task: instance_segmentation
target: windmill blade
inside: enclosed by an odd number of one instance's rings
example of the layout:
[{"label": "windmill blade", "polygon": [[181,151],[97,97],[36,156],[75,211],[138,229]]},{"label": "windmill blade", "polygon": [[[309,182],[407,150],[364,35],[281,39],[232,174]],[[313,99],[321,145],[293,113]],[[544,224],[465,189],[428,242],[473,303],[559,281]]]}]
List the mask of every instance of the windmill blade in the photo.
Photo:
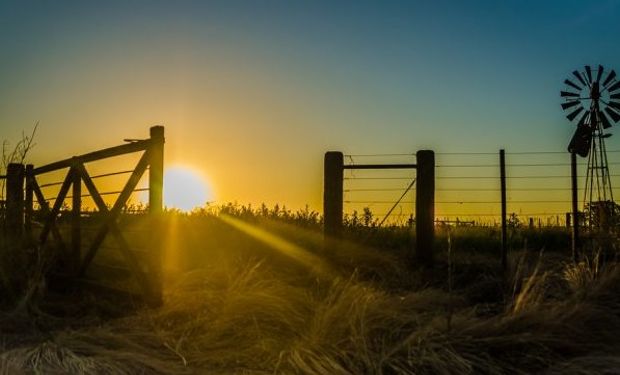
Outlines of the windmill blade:
[{"label": "windmill blade", "polygon": [[580,91],[582,90],[582,87],[579,86],[573,82],[567,79],[564,82],[565,84],[570,86]]},{"label": "windmill blade", "polygon": [[577,93],[568,92],[564,91],[561,91],[561,96],[564,97],[574,97],[578,98],[580,95]]},{"label": "windmill blade", "polygon": [[602,125],[604,129],[608,129],[609,128],[613,126],[605,114],[601,111],[599,111],[597,116],[601,121]]},{"label": "windmill blade", "polygon": [[620,110],[620,103],[612,101],[609,101],[608,106],[609,106],[615,109]]},{"label": "windmill blade", "polygon": [[580,114],[583,110],[583,107],[580,107],[568,115],[567,114],[567,118],[571,121],[573,121],[576,116]]},{"label": "windmill blade", "polygon": [[574,153],[582,157],[587,157],[590,150],[591,143],[592,137],[592,133],[591,129],[586,126],[578,126],[569,144],[568,149],[569,152]]},{"label": "windmill blade", "polygon": [[603,86],[607,86],[616,76],[616,74],[614,70],[611,70],[611,71],[608,75],[603,84]]},{"label": "windmill blade", "polygon": [[620,114],[619,114],[610,108],[608,107],[605,108],[605,113],[607,113],[616,124],[619,120],[620,122]]},{"label": "windmill blade", "polygon": [[598,67],[598,71],[596,81],[599,82],[600,82],[601,79],[603,74],[604,69],[602,65],[599,65]]},{"label": "windmill blade", "polygon": [[591,67],[588,65],[586,65],[585,68],[586,73],[588,82],[591,83],[592,81]]},{"label": "windmill blade", "polygon": [[582,83],[582,85],[586,86],[587,85],[586,83],[579,72],[574,70],[572,74]]},{"label": "windmill blade", "polygon": [[612,94],[610,95],[610,99],[620,99],[620,93],[615,93],[617,94]]},{"label": "windmill blade", "polygon": [[609,87],[608,88],[609,92],[612,92],[618,90],[620,87],[620,81],[619,81],[615,83]]},{"label": "windmill blade", "polygon": [[579,102],[581,101],[576,100],[575,101],[571,101],[561,104],[562,108],[565,110],[569,108],[573,107],[581,103]]},{"label": "windmill blade", "polygon": [[571,121],[572,121],[585,109],[582,107],[580,107],[575,110],[567,115],[566,117]]}]

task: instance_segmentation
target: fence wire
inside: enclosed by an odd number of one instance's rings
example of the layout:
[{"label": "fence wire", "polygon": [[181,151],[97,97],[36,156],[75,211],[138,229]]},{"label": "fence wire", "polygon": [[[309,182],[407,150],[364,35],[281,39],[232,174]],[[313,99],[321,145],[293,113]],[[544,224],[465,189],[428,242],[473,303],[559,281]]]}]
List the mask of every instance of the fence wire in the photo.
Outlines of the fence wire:
[{"label": "fence wire", "polygon": [[[570,154],[563,151],[506,151],[507,211],[509,221],[544,226],[566,226],[566,214],[571,212]],[[484,225],[498,225],[501,220],[501,202],[499,150],[495,152],[458,152],[436,153],[435,214],[438,222],[450,222],[473,223]],[[410,175],[402,171],[382,170],[345,170],[344,181],[344,213],[351,216],[355,211],[359,216],[367,207],[376,217],[381,217],[387,213],[384,208],[389,208],[415,176],[415,170]],[[345,156],[345,164],[375,163],[415,163],[415,154],[403,153],[386,154],[354,154]],[[614,195],[620,188],[620,150],[607,151],[610,174]],[[415,216],[415,190],[398,206],[398,211],[392,219],[392,223],[403,223],[406,218]],[[583,192],[587,170],[587,159],[578,158],[579,208],[583,208]]]}]

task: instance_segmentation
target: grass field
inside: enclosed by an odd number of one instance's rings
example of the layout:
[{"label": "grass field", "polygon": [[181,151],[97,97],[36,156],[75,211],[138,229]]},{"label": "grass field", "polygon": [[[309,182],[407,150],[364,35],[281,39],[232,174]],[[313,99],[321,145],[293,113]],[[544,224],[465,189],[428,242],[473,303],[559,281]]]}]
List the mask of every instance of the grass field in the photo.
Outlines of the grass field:
[{"label": "grass field", "polygon": [[[166,217],[166,276],[164,306],[150,310],[117,298],[76,289],[69,293],[56,294],[32,268],[20,281],[13,279],[24,258],[6,257],[15,253],[13,244],[3,242],[3,292],[5,308],[1,316],[0,373],[187,374],[461,374],[569,373],[590,374],[618,371],[620,361],[620,269],[612,262],[591,256],[576,265],[569,262],[568,237],[562,227],[537,230],[514,229],[511,233],[510,267],[506,274],[499,269],[498,234],[495,228],[441,228],[437,237],[437,265],[431,269],[417,268],[411,259],[409,227],[378,228],[364,224],[348,226],[345,239],[323,247],[319,216],[307,211],[288,215],[270,209],[259,214],[231,206],[218,214],[198,213],[191,215],[168,213]],[[135,240],[150,233],[135,231]]]}]

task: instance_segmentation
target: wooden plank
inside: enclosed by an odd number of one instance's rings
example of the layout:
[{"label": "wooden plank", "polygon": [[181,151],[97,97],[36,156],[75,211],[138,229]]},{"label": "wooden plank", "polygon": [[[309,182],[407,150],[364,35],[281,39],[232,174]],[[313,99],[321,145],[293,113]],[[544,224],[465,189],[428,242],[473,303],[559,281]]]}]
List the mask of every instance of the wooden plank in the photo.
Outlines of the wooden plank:
[{"label": "wooden plank", "polygon": [[7,167],[6,194],[6,211],[5,222],[8,236],[16,243],[19,243],[24,225],[24,185],[25,169],[23,164],[14,163],[10,163]]},{"label": "wooden plank", "polygon": [[[32,188],[35,196],[42,210],[45,215],[49,215],[50,209],[48,204],[43,194],[40,189],[36,180],[33,175],[32,180]],[[65,248],[64,242],[54,220],[51,227],[52,233],[55,239],[58,243],[60,247],[64,250]]]},{"label": "wooden plank", "polygon": [[122,145],[100,150],[48,164],[34,169],[34,174],[36,175],[50,172],[65,168],[71,167],[76,160],[80,163],[86,163],[106,158],[147,150],[151,143],[151,139],[143,140]]},{"label": "wooden plank", "polygon": [[422,266],[432,266],[434,261],[434,203],[435,181],[435,163],[434,152],[430,150],[421,150],[416,153],[418,166],[417,173],[416,206],[416,259]]},{"label": "wooden plank", "polygon": [[[325,153],[324,160],[324,193],[323,197],[324,225],[324,234],[326,241],[330,238],[337,238],[341,236],[342,232],[343,208],[343,152],[330,151]],[[330,247],[334,244],[330,243],[325,245]]]},{"label": "wooden plank", "polygon": [[106,205],[101,195],[98,191],[86,169],[83,164],[77,164],[76,169],[78,173],[83,181],[93,200],[99,209],[103,212],[107,212],[108,210]]},{"label": "wooden plank", "polygon": [[68,172],[63,183],[56,199],[54,205],[45,221],[43,229],[40,235],[40,243],[43,244],[46,242],[48,235],[53,224],[54,224],[59,213],[65,198],[73,181],[73,174],[75,173],[72,167]]},{"label": "wooden plank", "polygon": [[152,142],[149,151],[150,158],[149,162],[150,166],[149,175],[149,213],[153,215],[159,215],[163,210],[163,190],[164,148],[164,126],[156,126],[151,128],[151,136]]},{"label": "wooden plank", "polygon": [[150,241],[150,245],[152,253],[148,259],[149,273],[152,289],[149,300],[152,305],[160,305],[162,301],[162,288],[161,284],[162,276],[161,266],[162,250],[162,224],[161,215],[163,211],[163,192],[164,158],[164,147],[165,139],[163,126],[155,126],[150,128],[150,135],[152,142],[149,150],[150,158],[149,183],[149,206],[150,226],[153,232]]},{"label": "wooden plank", "polygon": [[342,169],[380,169],[378,170],[387,169],[416,169],[418,165],[414,164],[360,164],[358,165],[344,165]]}]

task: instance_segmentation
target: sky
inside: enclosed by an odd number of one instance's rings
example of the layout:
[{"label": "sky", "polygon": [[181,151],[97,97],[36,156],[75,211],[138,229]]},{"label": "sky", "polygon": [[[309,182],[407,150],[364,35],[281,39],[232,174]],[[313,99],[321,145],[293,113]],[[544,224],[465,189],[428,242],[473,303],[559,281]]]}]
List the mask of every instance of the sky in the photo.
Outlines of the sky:
[{"label": "sky", "polygon": [[[268,1],[0,1],[0,138],[13,141],[39,121],[36,143],[29,160],[37,165],[121,143],[124,138],[147,138],[149,126],[160,124],[166,127],[166,164],[190,167],[208,183],[212,202],[285,204],[292,208],[321,208],[323,152],[333,149],[349,154],[412,153],[420,149],[432,149],[439,153],[517,151],[564,151],[574,129],[561,110],[559,92],[570,73],[586,64],[619,68],[620,1]],[[607,148],[620,149],[619,139],[610,137]]]}]

